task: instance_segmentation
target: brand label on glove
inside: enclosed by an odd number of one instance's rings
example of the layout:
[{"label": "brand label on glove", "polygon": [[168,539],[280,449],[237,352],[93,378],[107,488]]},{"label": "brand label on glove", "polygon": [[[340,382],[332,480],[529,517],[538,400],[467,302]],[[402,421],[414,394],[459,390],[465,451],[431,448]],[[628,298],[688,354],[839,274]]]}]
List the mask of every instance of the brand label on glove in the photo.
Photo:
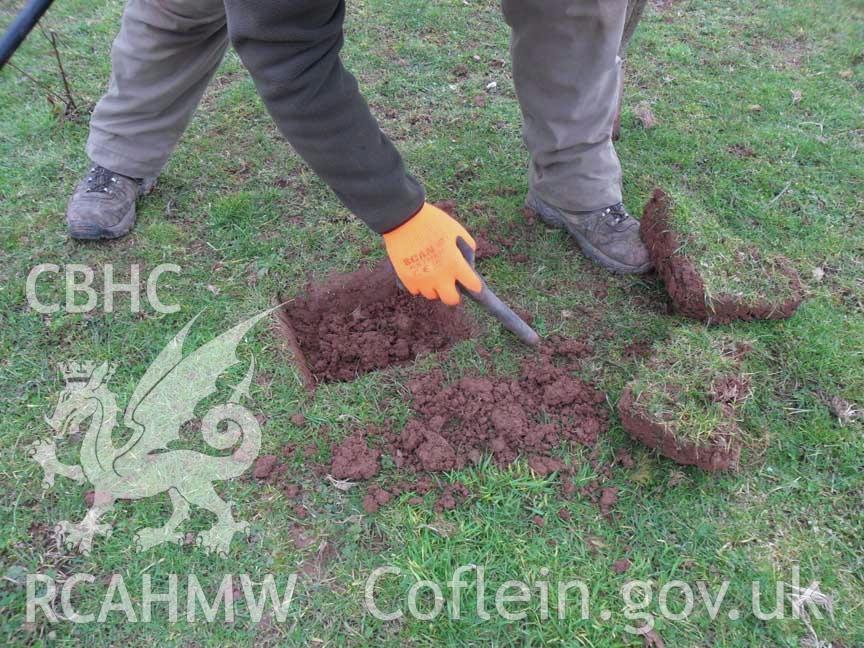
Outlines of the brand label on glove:
[{"label": "brand label on glove", "polygon": [[441,260],[445,245],[445,239],[442,237],[417,253],[402,260],[405,265],[414,275],[426,275],[432,273]]}]

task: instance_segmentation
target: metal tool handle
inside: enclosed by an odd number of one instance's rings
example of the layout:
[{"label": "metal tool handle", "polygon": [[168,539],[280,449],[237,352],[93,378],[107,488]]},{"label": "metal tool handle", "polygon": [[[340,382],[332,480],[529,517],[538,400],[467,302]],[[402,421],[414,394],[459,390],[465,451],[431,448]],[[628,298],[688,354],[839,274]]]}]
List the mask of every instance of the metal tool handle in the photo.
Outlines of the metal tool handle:
[{"label": "metal tool handle", "polygon": [[30,0],[14,19],[0,40],[0,71],[8,61],[53,2],[53,0]]},{"label": "metal tool handle", "polygon": [[[533,347],[539,345],[540,337],[531,327],[499,298],[488,286],[482,276],[478,274],[482,284],[480,292],[475,293],[459,285],[460,291],[472,299],[497,320],[508,330],[514,334],[518,339],[527,345]],[[468,243],[460,237],[456,242],[463,255],[473,268],[475,264],[475,253]]]}]

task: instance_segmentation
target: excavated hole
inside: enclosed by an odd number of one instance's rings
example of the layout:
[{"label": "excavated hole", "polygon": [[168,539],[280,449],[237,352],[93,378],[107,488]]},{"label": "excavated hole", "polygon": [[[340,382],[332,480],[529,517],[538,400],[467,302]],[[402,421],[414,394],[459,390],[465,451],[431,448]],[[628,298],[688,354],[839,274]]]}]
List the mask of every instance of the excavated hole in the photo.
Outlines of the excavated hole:
[{"label": "excavated hole", "polygon": [[305,382],[310,389],[322,382],[338,382],[351,381],[364,374],[391,366],[409,363],[423,354],[445,350],[457,343],[471,337],[472,329],[470,319],[462,307],[453,308],[418,297],[414,297],[399,288],[390,264],[385,261],[373,267],[346,274],[331,276],[325,283],[308,285],[304,293],[282,307],[279,319],[282,333],[294,353]]}]

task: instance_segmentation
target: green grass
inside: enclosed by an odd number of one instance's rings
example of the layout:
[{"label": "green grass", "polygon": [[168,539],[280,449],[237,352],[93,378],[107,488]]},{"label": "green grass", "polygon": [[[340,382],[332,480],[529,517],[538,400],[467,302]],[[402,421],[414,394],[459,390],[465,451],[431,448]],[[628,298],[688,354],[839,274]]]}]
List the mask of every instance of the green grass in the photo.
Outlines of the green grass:
[{"label": "green grass", "polygon": [[[703,606],[683,621],[656,620],[667,646],[797,646],[809,631],[799,619],[760,621],[748,611],[752,580],[769,592],[795,568],[834,597],[834,617],[813,622],[820,639],[847,646],[864,645],[862,518],[864,431],[861,420],[839,421],[826,404],[833,396],[864,406],[864,114],[864,11],[856,0],[682,0],[648,13],[631,47],[621,143],[627,206],[638,214],[656,185],[694,202],[710,226],[765,254],[790,258],[807,285],[807,301],[790,321],[734,326],[720,333],[754,340],[758,376],[741,424],[765,441],[763,452],[743,472],[717,477],[685,469],[632,444],[616,419],[596,450],[602,464],[624,446],[634,455],[634,467],[617,469],[608,484],[620,489],[614,518],[608,521],[587,498],[562,499],[555,478],[539,479],[520,461],[506,471],[484,464],[440,479],[464,482],[472,492],[472,505],[442,515],[400,499],[376,516],[362,515],[363,487],[342,492],[307,469],[301,452],[289,462],[290,481],[302,484],[308,516],[300,519],[280,488],[240,478],[217,488],[253,526],[249,541],[237,540],[224,561],[182,544],[136,554],[131,544],[135,530],[163,522],[171,510],[166,496],[116,507],[111,538],[99,538],[88,558],[56,549],[47,528],[83,516],[85,487],[61,479],[47,492],[26,448],[50,434],[44,422],[62,388],[57,366],[66,360],[116,362],[112,387],[122,406],[159,350],[194,315],[202,312],[189,338],[190,349],[269,306],[276,293],[295,294],[308,279],[354,269],[360,261],[384,256],[379,239],[351,217],[280,138],[234,53],[229,54],[154,193],[141,202],[136,232],[118,243],[78,244],[65,238],[65,202],[85,168],[86,120],[61,121],[40,87],[9,68],[0,73],[0,488],[0,634],[6,644],[167,645],[508,645],[641,646],[642,640],[626,632],[621,587],[632,578],[656,584],[649,611],[658,612],[658,587],[673,580],[731,584],[720,615],[712,621]],[[654,279],[608,276],[582,258],[566,235],[522,224],[521,206],[527,161],[507,58],[507,33],[496,1],[349,1],[346,56],[374,110],[434,199],[453,198],[469,230],[515,231],[513,253],[528,255],[528,263],[511,264],[504,254],[481,267],[501,297],[534,313],[544,332],[589,337],[597,350],[582,372],[609,394],[610,411],[641,365],[623,351],[627,343],[674,341],[683,322],[668,313],[662,290]],[[259,364],[250,407],[261,416],[265,452],[279,453],[285,444],[314,445],[315,461],[329,460],[325,432],[335,439],[362,425],[399,425],[407,416],[404,382],[441,363],[452,373],[476,371],[488,350],[496,371],[512,372],[527,352],[482,318],[480,335],[446,355],[307,394],[273,330],[261,324],[239,351]],[[109,574],[121,573],[137,606],[145,573],[164,592],[168,574],[194,573],[210,593],[226,573],[279,574],[302,572],[287,622],[255,624],[243,613],[233,623],[169,624],[163,609],[148,623],[129,624],[116,613],[103,624],[25,624],[23,576],[91,572],[97,582],[76,587],[74,601],[82,611],[98,610]],[[402,572],[381,582],[379,606],[404,605],[408,587],[424,577],[445,585],[457,565],[486,566],[486,609],[494,609],[494,589],[508,579],[587,582],[593,616],[543,619],[535,596],[523,621],[477,618],[473,591],[463,593],[463,619],[379,621],[363,609],[364,582],[373,568],[390,564]],[[176,314],[130,313],[122,295],[114,312],[39,314],[26,305],[25,278],[36,263],[113,265],[120,280],[138,263],[144,275],[166,261],[183,268],[160,282],[160,298],[182,306]],[[54,4],[43,22],[56,32],[78,103],[91,107],[105,89],[122,2]],[[14,64],[56,90],[61,87],[47,42],[36,32],[16,55]],[[576,449],[570,458],[579,487],[599,478],[587,450]],[[63,299],[62,279],[45,275],[37,288],[43,301]],[[649,104],[659,125],[640,128],[632,107]],[[324,541],[335,554],[320,573],[311,568]],[[204,531],[213,519],[198,511],[182,531]],[[302,550],[291,539],[296,525],[314,540]],[[753,277],[742,267],[730,275],[747,290]],[[627,554],[633,565],[619,576],[610,565]],[[76,444],[67,444],[63,456],[74,462]],[[301,429],[291,419],[300,411],[308,421]]]},{"label": "green grass", "polygon": [[718,301],[732,300],[736,303],[749,304],[773,303],[780,305],[796,297],[796,287],[790,277],[784,273],[784,260],[768,250],[761,250],[745,238],[736,233],[740,229],[705,209],[695,197],[679,195],[670,198],[670,226],[677,234],[681,244],[677,251],[691,261],[703,281],[706,302],[709,306]]},{"label": "green grass", "polygon": [[[720,431],[728,429],[729,415],[724,409],[722,402],[715,399],[715,387],[721,379],[734,378],[746,381],[749,385],[758,380],[743,364],[744,358],[739,355],[739,348],[753,349],[753,344],[745,340],[735,340],[726,333],[700,327],[680,327],[666,340],[656,344],[652,357],[638,368],[630,385],[636,405],[654,421],[664,425],[678,438],[699,447],[709,447]],[[746,396],[740,399],[741,404],[747,400]]]}]

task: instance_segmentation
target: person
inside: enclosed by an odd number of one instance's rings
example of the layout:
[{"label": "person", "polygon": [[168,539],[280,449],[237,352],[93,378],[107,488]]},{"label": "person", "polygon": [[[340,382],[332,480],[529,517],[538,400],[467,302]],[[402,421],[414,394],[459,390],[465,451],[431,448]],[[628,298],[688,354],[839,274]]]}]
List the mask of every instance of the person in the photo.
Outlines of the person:
[{"label": "person", "polygon": [[[347,208],[383,237],[386,250],[402,283],[413,294],[458,304],[457,282],[471,290],[479,290],[479,279],[456,246],[459,237],[475,248],[474,240],[460,223],[427,202],[422,185],[406,171],[401,155],[380,129],[352,76],[340,61],[346,0],[129,0],[111,52],[112,72],[108,91],[94,108],[86,150],[93,165],[72,196],[66,213],[70,236],[77,239],[117,238],[129,232],[135,223],[135,200],[150,190],[189,122],[230,41],[253,79],[257,90],[283,135],[310,167],[332,188]],[[622,206],[621,169],[611,138],[619,88],[619,49],[628,0],[503,0],[503,13],[510,28],[513,77],[524,120],[524,141],[530,154],[530,179],[526,205],[548,224],[568,230],[588,257],[615,273],[642,273],[651,267],[637,222]]]}]

